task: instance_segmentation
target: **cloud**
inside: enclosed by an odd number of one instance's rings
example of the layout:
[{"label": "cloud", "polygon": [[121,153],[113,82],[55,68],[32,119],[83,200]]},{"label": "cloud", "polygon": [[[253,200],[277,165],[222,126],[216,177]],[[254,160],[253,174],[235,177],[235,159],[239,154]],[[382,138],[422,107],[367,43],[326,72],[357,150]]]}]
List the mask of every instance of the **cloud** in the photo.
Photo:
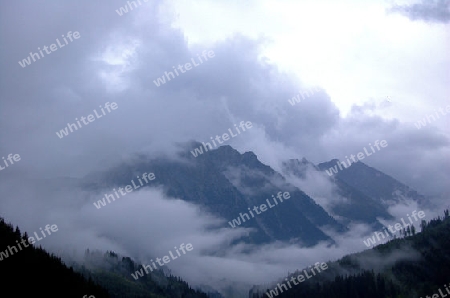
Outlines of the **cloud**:
[{"label": "cloud", "polygon": [[293,175],[285,176],[289,182],[303,191],[309,196],[318,204],[324,208],[328,213],[333,215],[333,217],[337,218],[333,211],[333,207],[338,204],[340,205],[349,203],[348,199],[343,197],[338,194],[336,185],[332,183],[328,175],[323,172],[317,170],[309,163],[305,166],[304,171],[303,178],[300,178]]},{"label": "cloud", "polygon": [[[113,251],[133,258],[139,262],[148,264],[151,258],[162,257],[182,243],[190,243],[195,247],[192,251],[168,264],[173,273],[181,276],[193,285],[206,284],[222,290],[233,284],[246,291],[254,284],[266,283],[297,269],[309,265],[313,261],[326,261],[330,258],[337,258],[346,252],[362,249],[364,244],[355,236],[367,228],[356,228],[352,234],[341,235],[338,241],[341,246],[331,248],[326,244],[320,244],[313,248],[305,248],[285,243],[276,243],[259,246],[244,244],[230,244],[235,240],[246,237],[251,230],[247,228],[221,228],[226,220],[222,218],[217,218],[204,211],[202,207],[174,198],[166,197],[161,189],[149,187],[129,193],[104,207],[98,209],[92,204],[101,197],[103,192],[92,192],[80,189],[75,179],[70,183],[34,178],[8,181],[0,186],[1,192],[5,195],[0,204],[0,208],[6,215],[6,220],[14,219],[14,223],[20,225],[21,229],[31,234],[47,224],[57,224],[59,231],[39,242],[45,249],[78,259],[87,248]],[[32,194],[26,189],[16,190],[21,183],[25,183],[36,192]]]},{"label": "cloud", "polygon": [[450,0],[421,0],[423,2],[409,5],[395,5],[389,10],[390,12],[399,13],[406,16],[413,21],[420,20],[427,22],[434,23],[446,23],[450,22]]},{"label": "cloud", "polygon": [[[252,121],[254,128],[230,140],[229,144],[241,150],[254,151],[261,160],[277,168],[281,159],[305,157],[316,163],[345,156],[365,146],[376,137],[389,141],[389,150],[366,160],[368,164],[392,175],[422,192],[437,193],[449,190],[444,178],[450,176],[449,170],[439,164],[449,153],[448,136],[432,128],[423,130],[409,129],[410,124],[377,116],[376,112],[383,112],[383,108],[368,104],[360,105],[344,118],[325,90],[316,93],[292,107],[287,100],[306,88],[295,77],[283,72],[260,55],[270,42],[267,38],[253,39],[237,34],[208,46],[196,45],[188,46],[182,31],[170,27],[171,14],[160,12],[160,3],[142,5],[132,13],[119,17],[114,11],[124,3],[117,1],[96,8],[97,12],[89,10],[89,19],[82,22],[75,18],[53,20],[57,27],[42,16],[40,5],[31,3],[25,7],[6,6],[2,41],[9,45],[0,59],[6,67],[0,78],[2,105],[0,138],[8,141],[0,145],[1,153],[18,152],[22,158],[21,162],[8,170],[54,177],[67,175],[80,177],[138,153],[155,154],[159,152],[175,152],[175,144],[190,140],[207,141],[213,136],[221,134],[240,121]],[[69,30],[79,30],[81,39],[23,69],[17,64],[18,60]],[[61,139],[54,133],[82,116],[86,116],[108,101],[118,103],[118,110]],[[188,62],[204,50],[214,50],[214,58],[157,88],[153,80],[176,65]],[[30,24],[21,27],[10,17],[19,11],[31,18]],[[51,8],[80,14],[80,7],[72,4],[68,6],[56,5]],[[17,37],[30,35],[25,41]],[[39,22],[43,28],[33,26]]]}]

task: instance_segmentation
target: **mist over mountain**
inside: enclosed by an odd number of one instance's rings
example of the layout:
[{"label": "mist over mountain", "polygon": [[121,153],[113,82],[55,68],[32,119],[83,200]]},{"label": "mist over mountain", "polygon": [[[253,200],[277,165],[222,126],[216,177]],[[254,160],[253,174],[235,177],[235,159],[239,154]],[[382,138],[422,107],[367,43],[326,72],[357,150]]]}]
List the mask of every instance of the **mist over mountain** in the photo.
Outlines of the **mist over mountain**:
[{"label": "mist over mountain", "polygon": [[[304,159],[301,163],[297,160],[290,160],[284,164],[284,170],[287,175],[292,175],[301,179],[300,185],[304,185],[309,180],[307,179],[311,174],[316,178],[318,176],[329,184],[331,188],[329,193],[312,193],[312,197],[320,197],[319,202],[324,202],[332,214],[342,220],[347,224],[353,222],[359,222],[371,225],[375,228],[380,228],[380,223],[377,218],[391,219],[394,218],[389,213],[386,207],[378,200],[369,195],[364,194],[357,186],[351,186],[337,176],[332,178],[326,178],[327,175],[319,170],[327,163],[323,163],[316,166]],[[331,197],[334,196],[341,198],[337,200]]]},{"label": "mist over mountain", "polygon": [[[155,174],[156,178],[152,186],[160,186],[164,191],[165,195],[198,205],[216,216],[227,219],[234,226],[233,218],[239,219],[237,226],[254,230],[246,241],[254,244],[269,243],[275,241],[297,242],[303,246],[309,246],[317,244],[321,241],[328,241],[332,243],[332,239],[321,231],[320,227],[326,227],[337,232],[346,231],[345,227],[340,224],[301,190],[286,182],[284,177],[269,166],[262,164],[253,152],[246,152],[241,154],[230,146],[224,146],[196,158],[186,154],[184,159],[177,160],[157,159],[140,159],[133,164],[121,165],[102,174],[95,174],[98,186],[111,189],[119,185],[124,186],[136,177],[135,173],[143,173],[151,169]],[[267,208],[274,209],[257,216],[257,211],[251,212],[253,207],[265,204]],[[281,192],[289,192],[290,199],[284,201],[276,199],[271,196]],[[86,186],[93,187],[91,177],[86,177],[85,182]],[[196,147],[202,144],[194,143]]]},{"label": "mist over mountain", "polygon": [[[0,216],[31,238],[26,240],[43,249],[39,258],[31,247],[17,247],[20,236],[6,237],[0,248],[0,272],[10,277],[7,281],[34,284],[41,279],[21,272],[20,263],[48,264],[49,276],[67,276],[67,286],[80,295],[87,288],[115,297],[170,297],[175,296],[246,297],[256,285],[268,285],[303,268],[329,263],[419,231],[423,220],[432,221],[449,208],[450,108],[448,101],[450,78],[448,1],[383,1],[279,0],[251,1],[200,0],[195,2],[171,0],[49,1],[25,1],[0,3],[0,66]],[[352,276],[338,278],[361,289],[385,286],[393,291],[372,291],[378,295],[398,295],[397,287],[409,287],[411,280],[394,281],[370,272],[352,272]],[[58,296],[56,286],[50,283],[36,289],[34,295]],[[434,235],[423,233],[424,243],[436,256],[443,250],[433,246]],[[434,294],[437,278],[428,278],[430,295]],[[321,290],[326,292],[341,285],[324,283]],[[394,261],[403,259],[400,251],[388,256]],[[30,255],[22,260],[19,255],[29,249]],[[70,267],[82,276],[69,273]],[[16,295],[1,292],[1,297]],[[47,252],[54,260],[43,257]]]},{"label": "mist over mountain", "polygon": [[[347,184],[352,187],[358,188],[363,194],[372,196],[376,200],[384,204],[397,203],[408,200],[412,200],[419,203],[423,203],[425,200],[424,196],[420,194],[406,185],[383,173],[375,169],[368,166],[362,162],[355,162],[351,166],[340,171],[335,176],[336,180]],[[334,166],[339,161],[335,159],[329,162],[321,163],[318,165],[319,169],[324,170]]]}]

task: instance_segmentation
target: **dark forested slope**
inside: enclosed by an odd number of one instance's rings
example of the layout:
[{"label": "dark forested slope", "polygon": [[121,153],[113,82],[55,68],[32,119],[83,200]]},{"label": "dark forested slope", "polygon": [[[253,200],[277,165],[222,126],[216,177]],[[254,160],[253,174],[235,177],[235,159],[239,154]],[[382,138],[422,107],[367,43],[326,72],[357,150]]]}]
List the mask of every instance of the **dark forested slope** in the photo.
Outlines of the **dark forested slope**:
[{"label": "dark forested slope", "polygon": [[31,297],[35,296],[48,297],[73,297],[80,298],[86,295],[92,295],[97,298],[110,296],[106,290],[90,281],[86,280],[82,275],[65,266],[60,258],[50,254],[40,248],[35,247],[27,242],[28,238],[26,234],[22,235],[18,227],[15,230],[12,225],[6,224],[2,218],[0,218],[0,257],[1,291],[0,297]]},{"label": "dark forested slope", "polygon": [[62,262],[60,258],[50,254],[41,248],[37,248],[27,242],[28,236],[21,233],[18,227],[14,229],[12,225],[6,223],[0,217],[0,268],[1,284],[0,297],[25,297],[29,296],[50,297],[74,297],[79,298],[93,296],[97,298],[107,297],[160,298],[208,298],[206,294],[192,288],[185,282],[179,278],[171,275],[167,276],[160,269],[135,281],[130,274],[142,267],[126,257],[119,258],[115,253],[110,252],[102,254],[87,252],[85,258],[90,259],[89,267],[75,264],[69,268]]},{"label": "dark forested slope", "polygon": [[[422,232],[400,239],[396,239],[363,252],[346,256],[336,262],[328,263],[329,269],[322,272],[310,279],[296,285],[291,282],[292,288],[288,289],[282,286],[278,287],[276,284],[270,287],[254,287],[250,292],[250,298],[268,297],[323,297],[346,298],[381,298],[422,297],[431,296],[440,289],[446,291],[444,286],[450,282],[450,220],[449,213],[447,209],[443,218],[439,217],[428,222],[422,221]],[[287,280],[299,276],[300,271],[289,276]],[[286,283],[283,279],[279,284]]]}]

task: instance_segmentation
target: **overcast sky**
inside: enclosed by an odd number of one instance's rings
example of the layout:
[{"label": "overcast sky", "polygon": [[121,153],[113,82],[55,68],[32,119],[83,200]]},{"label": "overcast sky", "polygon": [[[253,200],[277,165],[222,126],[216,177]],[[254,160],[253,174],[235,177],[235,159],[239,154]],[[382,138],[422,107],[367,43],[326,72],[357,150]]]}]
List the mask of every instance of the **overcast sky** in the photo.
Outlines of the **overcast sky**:
[{"label": "overcast sky", "polygon": [[[429,4],[373,1],[249,1],[243,4],[239,1],[148,1],[121,16],[115,11],[127,3],[119,0],[101,3],[30,1],[2,3],[1,16],[1,131],[0,156],[17,153],[23,158],[16,166],[0,174],[4,176],[17,171],[42,175],[80,176],[135,152],[167,151],[174,143],[193,139],[205,142],[209,137],[222,134],[237,121],[253,121],[255,130],[229,142],[240,150],[253,150],[264,162],[276,164],[280,159],[305,157],[316,163],[358,152],[371,141],[386,139],[390,146],[364,161],[425,193],[448,191],[449,117],[443,116],[418,130],[413,123],[449,104],[449,20],[448,1],[435,1],[435,7]],[[54,133],[109,101],[118,103],[118,109],[62,139]],[[214,50],[213,58],[159,87],[152,82],[174,66],[189,62],[204,50]],[[45,45],[49,46],[70,31],[78,31],[81,37],[23,68],[17,63]],[[301,91],[316,86],[323,90],[293,106],[287,102]]]},{"label": "overcast sky", "polygon": [[[447,113],[418,130],[414,124],[426,116],[450,105],[450,1],[288,0],[248,0],[148,1],[121,16],[115,11],[128,4],[121,0],[97,1],[35,1],[1,2],[0,10],[0,157],[18,153],[22,159],[0,172],[0,187],[8,189],[9,198],[2,197],[0,204],[1,215],[32,228],[31,223],[20,219],[28,200],[39,201],[41,196],[25,181],[36,178],[82,177],[96,170],[107,168],[138,153],[156,154],[173,152],[177,144],[192,140],[209,141],[211,136],[221,135],[241,121],[252,121],[253,128],[227,142],[241,152],[253,150],[261,161],[279,170],[281,160],[304,157],[318,163],[356,153],[376,140],[386,140],[389,146],[365,159],[365,163],[376,168],[425,194],[449,193],[450,117]],[[55,134],[77,118],[86,117],[107,102],[117,102],[118,108],[61,139]],[[152,82],[174,66],[187,63],[204,51],[214,51],[214,57],[158,87]],[[18,62],[44,46],[50,46],[69,32],[78,31],[81,37],[22,68]],[[320,91],[292,106],[287,100],[312,87],[319,87]]]}]

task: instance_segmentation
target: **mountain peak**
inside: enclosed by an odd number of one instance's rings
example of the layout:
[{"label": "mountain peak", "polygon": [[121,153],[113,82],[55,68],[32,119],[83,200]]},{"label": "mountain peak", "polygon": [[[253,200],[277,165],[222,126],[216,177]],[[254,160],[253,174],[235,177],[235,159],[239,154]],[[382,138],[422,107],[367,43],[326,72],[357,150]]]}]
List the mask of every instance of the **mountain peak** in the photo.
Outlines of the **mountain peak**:
[{"label": "mountain peak", "polygon": [[253,160],[257,160],[257,157],[255,153],[251,151],[246,151],[248,152],[245,152],[242,156],[244,160],[248,160],[252,161]]}]

